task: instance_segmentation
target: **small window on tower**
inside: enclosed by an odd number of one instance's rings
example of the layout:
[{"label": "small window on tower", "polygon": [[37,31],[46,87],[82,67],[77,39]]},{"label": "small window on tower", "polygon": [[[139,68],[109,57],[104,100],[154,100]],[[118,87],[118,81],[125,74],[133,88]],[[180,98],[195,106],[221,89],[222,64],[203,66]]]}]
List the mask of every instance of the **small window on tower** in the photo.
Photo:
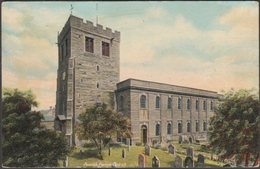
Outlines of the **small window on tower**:
[{"label": "small window on tower", "polygon": [[63,72],[62,75],[62,80],[65,80],[66,76],[66,72]]},{"label": "small window on tower", "polygon": [[97,88],[99,88],[99,83],[97,83]]},{"label": "small window on tower", "polygon": [[97,64],[97,71],[99,71],[99,66]]},{"label": "small window on tower", "polygon": [[68,54],[68,39],[66,39],[65,42],[65,56],[69,55]]},{"label": "small window on tower", "polygon": [[64,51],[64,47],[65,46],[61,45],[61,63],[63,61]]},{"label": "small window on tower", "polygon": [[93,44],[94,40],[93,38],[85,37],[85,51],[89,52],[94,53],[94,42]]},{"label": "small window on tower", "polygon": [[103,42],[102,43],[102,55],[107,56],[109,56],[109,43]]}]

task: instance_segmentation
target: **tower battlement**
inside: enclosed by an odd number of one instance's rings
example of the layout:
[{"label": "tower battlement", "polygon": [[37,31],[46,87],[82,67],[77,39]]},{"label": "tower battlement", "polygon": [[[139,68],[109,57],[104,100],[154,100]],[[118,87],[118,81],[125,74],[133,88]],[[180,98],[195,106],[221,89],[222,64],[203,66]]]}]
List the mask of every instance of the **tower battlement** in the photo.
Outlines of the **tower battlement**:
[{"label": "tower battlement", "polygon": [[94,25],[93,22],[86,20],[86,22],[81,18],[71,15],[70,16],[68,19],[68,20],[64,26],[58,37],[60,40],[63,39],[64,36],[70,27],[94,34],[101,36],[108,39],[112,39],[116,41],[120,42],[120,32],[116,30],[113,32],[111,28],[105,27],[104,29],[104,26],[99,24]]}]

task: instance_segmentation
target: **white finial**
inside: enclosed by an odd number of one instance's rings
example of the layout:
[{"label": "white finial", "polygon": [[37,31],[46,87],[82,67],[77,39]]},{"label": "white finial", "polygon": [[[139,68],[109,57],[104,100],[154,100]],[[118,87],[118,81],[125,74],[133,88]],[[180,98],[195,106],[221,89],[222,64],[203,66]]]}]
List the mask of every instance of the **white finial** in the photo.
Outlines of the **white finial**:
[{"label": "white finial", "polygon": [[96,24],[98,24],[98,3],[96,3],[96,15],[97,13],[96,18]]},{"label": "white finial", "polygon": [[71,13],[72,16],[72,10],[74,9],[71,3],[71,9],[70,7]]}]

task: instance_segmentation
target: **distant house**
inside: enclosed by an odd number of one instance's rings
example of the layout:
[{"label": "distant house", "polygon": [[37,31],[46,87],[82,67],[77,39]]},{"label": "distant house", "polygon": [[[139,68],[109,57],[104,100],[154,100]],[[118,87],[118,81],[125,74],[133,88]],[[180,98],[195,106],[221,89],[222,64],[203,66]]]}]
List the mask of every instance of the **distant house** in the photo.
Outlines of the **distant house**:
[{"label": "distant house", "polygon": [[45,117],[44,118],[41,122],[42,125],[46,126],[47,129],[51,129],[54,130],[54,125],[55,111],[55,107],[50,106],[50,108],[46,110],[40,110],[41,114]]}]

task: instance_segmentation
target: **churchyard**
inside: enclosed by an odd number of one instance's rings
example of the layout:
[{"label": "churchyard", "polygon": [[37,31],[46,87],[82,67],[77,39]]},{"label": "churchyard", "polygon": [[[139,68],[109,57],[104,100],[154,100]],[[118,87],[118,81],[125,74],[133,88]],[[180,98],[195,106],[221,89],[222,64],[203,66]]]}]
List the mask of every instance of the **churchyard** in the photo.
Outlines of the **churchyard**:
[{"label": "churchyard", "polygon": [[221,167],[226,164],[217,160],[217,156],[210,153],[203,145],[195,144],[180,144],[177,142],[167,144],[163,147],[138,146],[134,145],[130,147],[124,144],[116,144],[112,145],[110,149],[106,147],[103,151],[103,161],[98,158],[97,152],[94,146],[89,145],[83,148],[76,148],[69,154],[67,166],[70,167],[109,167],[109,168],[114,167],[153,167],[176,167],[178,168],[187,166],[190,167]]}]

